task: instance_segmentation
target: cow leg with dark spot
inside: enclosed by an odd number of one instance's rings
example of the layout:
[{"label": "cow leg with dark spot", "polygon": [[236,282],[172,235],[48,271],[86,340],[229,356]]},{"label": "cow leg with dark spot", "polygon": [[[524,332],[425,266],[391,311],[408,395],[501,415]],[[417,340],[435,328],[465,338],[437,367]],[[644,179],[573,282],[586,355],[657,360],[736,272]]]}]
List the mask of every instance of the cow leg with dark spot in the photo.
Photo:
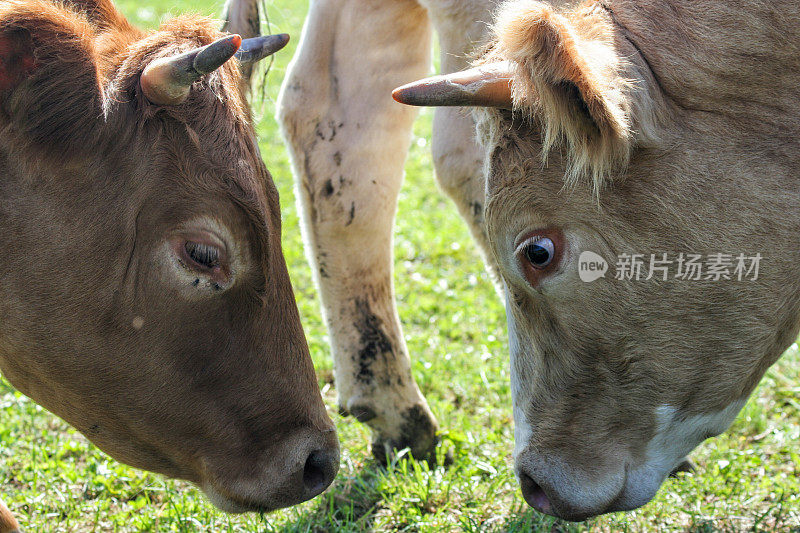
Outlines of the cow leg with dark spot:
[{"label": "cow leg with dark spot", "polygon": [[383,460],[395,449],[409,447],[416,458],[429,457],[434,448],[437,424],[411,374],[410,362],[395,304],[392,283],[392,233],[397,200],[416,111],[392,101],[392,88],[426,74],[430,63],[431,29],[426,11],[413,1],[320,0],[314,3],[304,29],[303,38],[280,94],[279,115],[292,159],[309,258],[314,267],[335,360],[335,377],[341,411],[369,425],[373,431],[373,453]]}]

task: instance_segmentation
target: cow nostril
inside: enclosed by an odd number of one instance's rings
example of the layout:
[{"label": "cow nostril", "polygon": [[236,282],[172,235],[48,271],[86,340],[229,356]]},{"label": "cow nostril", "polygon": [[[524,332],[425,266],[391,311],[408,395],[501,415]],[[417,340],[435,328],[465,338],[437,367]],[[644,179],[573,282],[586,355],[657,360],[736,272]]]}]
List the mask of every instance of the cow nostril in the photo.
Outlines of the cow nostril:
[{"label": "cow nostril", "polygon": [[338,466],[335,464],[339,459],[332,454],[323,450],[318,450],[310,453],[304,465],[303,478],[303,482],[306,492],[312,497],[324,491],[332,481]]},{"label": "cow nostril", "polygon": [[522,493],[525,500],[529,505],[538,511],[546,514],[553,515],[552,505],[544,490],[528,475],[524,472],[520,472],[519,476]]}]

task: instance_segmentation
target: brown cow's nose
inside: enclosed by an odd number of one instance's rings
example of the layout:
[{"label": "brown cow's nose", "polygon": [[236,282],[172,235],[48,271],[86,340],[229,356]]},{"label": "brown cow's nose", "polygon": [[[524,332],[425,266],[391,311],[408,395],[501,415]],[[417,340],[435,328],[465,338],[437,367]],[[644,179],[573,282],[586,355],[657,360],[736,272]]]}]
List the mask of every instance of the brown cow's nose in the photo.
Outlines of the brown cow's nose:
[{"label": "brown cow's nose", "polygon": [[252,457],[238,457],[234,463],[220,462],[210,468],[216,467],[218,474],[201,483],[203,490],[217,507],[228,512],[260,511],[265,512],[298,504],[319,495],[332,483],[339,468],[339,449],[337,435],[333,428],[323,430],[307,427],[288,434],[267,452],[261,454],[254,462]]},{"label": "brown cow's nose", "polygon": [[[299,432],[282,442],[282,452],[283,458],[276,461],[277,471],[274,478],[277,482],[278,491],[285,491],[286,501],[279,506],[293,505],[312,498],[323,492],[333,481],[338,471],[339,465],[339,449],[337,436],[333,429],[326,431],[308,429]],[[283,477],[283,482],[278,481]]]},{"label": "brown cow's nose", "polygon": [[303,482],[306,492],[307,498],[311,498],[323,492],[332,482],[338,470],[338,463],[339,457],[338,450],[334,449],[313,450],[309,455],[305,463],[303,474]]}]

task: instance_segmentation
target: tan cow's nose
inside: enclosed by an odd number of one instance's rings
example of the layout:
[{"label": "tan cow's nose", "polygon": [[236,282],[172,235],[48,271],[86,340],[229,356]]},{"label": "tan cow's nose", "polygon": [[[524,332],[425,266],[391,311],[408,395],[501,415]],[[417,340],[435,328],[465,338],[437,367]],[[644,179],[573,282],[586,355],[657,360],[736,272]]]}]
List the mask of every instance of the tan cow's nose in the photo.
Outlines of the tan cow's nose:
[{"label": "tan cow's nose", "polygon": [[538,483],[535,482],[533,478],[523,471],[519,471],[519,479],[523,497],[530,506],[538,511],[549,515],[553,515],[552,505],[550,499]]},{"label": "tan cow's nose", "polygon": [[564,480],[563,475],[569,475],[569,471],[563,471],[554,476],[546,477],[536,469],[517,466],[517,474],[524,499],[531,507],[542,513],[569,521],[582,521],[589,517],[600,513],[591,509],[592,502],[576,501],[567,500],[563,493],[565,487],[553,484],[550,479]]},{"label": "tan cow's nose", "polygon": [[518,454],[515,469],[525,501],[537,511],[569,521],[582,521],[590,517],[615,510],[624,487],[625,481],[624,463],[612,461],[604,465],[598,460],[589,465],[594,469],[588,469],[583,465],[570,464],[555,456],[544,454],[538,449],[530,448]]}]

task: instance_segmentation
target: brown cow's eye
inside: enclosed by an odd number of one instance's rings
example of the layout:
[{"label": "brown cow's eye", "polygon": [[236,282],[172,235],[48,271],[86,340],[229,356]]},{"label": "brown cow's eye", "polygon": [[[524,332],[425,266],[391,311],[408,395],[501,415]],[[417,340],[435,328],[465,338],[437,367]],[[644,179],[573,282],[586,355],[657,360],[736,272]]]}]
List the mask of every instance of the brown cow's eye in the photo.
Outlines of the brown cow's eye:
[{"label": "brown cow's eye", "polygon": [[548,266],[552,261],[555,255],[555,245],[551,239],[544,237],[534,237],[525,243],[522,250],[527,261],[536,269],[542,269]]},{"label": "brown cow's eye", "polygon": [[187,254],[190,259],[199,265],[208,269],[214,269],[220,267],[220,253],[219,249],[211,245],[190,241],[186,241],[184,247]]}]

